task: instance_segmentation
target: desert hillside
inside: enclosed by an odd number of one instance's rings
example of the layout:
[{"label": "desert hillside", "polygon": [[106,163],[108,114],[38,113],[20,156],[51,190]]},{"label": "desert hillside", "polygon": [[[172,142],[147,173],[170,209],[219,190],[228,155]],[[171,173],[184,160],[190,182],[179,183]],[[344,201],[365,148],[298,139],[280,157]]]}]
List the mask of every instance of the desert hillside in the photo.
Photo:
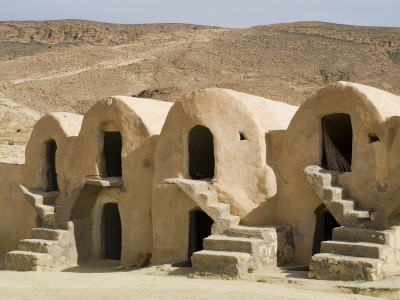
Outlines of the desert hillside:
[{"label": "desert hillside", "polygon": [[33,125],[40,116],[51,111],[65,111],[84,113],[93,102],[110,95],[123,94],[173,101],[179,98],[186,92],[203,87],[223,87],[293,104],[300,105],[308,95],[327,84],[339,80],[352,81],[369,85],[400,95],[400,28],[362,27],[313,22],[305,22],[262,26],[245,29],[232,29],[181,24],[121,25],[72,20],[38,22],[0,22],[0,144],[22,145],[26,143]]}]

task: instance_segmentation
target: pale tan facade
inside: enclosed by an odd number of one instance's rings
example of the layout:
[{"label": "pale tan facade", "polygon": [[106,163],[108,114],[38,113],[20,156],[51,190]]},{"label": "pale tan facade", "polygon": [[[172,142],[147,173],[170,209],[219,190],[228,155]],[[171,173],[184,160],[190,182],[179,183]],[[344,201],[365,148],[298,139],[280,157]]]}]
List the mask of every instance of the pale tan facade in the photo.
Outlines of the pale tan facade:
[{"label": "pale tan facade", "polygon": [[[310,264],[310,277],[333,279],[356,279],[373,280],[400,273],[400,226],[399,167],[400,97],[374,88],[352,83],[338,82],[316,92],[299,107],[229,90],[212,88],[196,91],[173,104],[155,100],[116,96],[99,101],[83,116],[66,113],[52,113],[40,119],[34,128],[27,148],[25,165],[0,164],[0,175],[6,188],[0,195],[0,214],[7,216],[1,219],[0,251],[21,250],[6,254],[6,267],[13,269],[58,269],[105,258],[120,260],[123,265],[137,264],[139,254],[152,253],[152,263],[191,261],[194,271],[239,275],[252,266],[283,265],[289,263]],[[331,166],[338,161],[346,161],[348,170],[337,172]]]}]

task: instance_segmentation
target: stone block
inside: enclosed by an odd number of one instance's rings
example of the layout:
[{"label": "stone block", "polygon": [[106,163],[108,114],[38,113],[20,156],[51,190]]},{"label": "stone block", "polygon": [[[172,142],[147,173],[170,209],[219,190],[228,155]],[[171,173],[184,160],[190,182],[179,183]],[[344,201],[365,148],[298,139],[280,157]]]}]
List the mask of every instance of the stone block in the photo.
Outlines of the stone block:
[{"label": "stone block", "polygon": [[249,267],[253,267],[253,261],[251,255],[247,253],[237,252],[216,251],[206,250],[202,250],[193,254],[191,259],[193,270],[194,272],[205,273],[210,273],[214,274],[227,276],[232,277],[236,277],[241,276],[247,272]]},{"label": "stone block", "polygon": [[51,257],[50,255],[42,253],[36,253],[28,251],[11,251],[6,254],[5,259],[5,270],[26,271],[41,271],[47,268],[46,266],[50,265]]},{"label": "stone block", "polygon": [[67,232],[66,231],[47,228],[33,228],[31,232],[32,238],[36,239],[53,240],[60,240],[63,234]]},{"label": "stone block", "polygon": [[327,280],[365,280],[372,281],[380,279],[384,276],[382,271],[383,263],[381,260],[377,259],[365,258],[348,256],[325,253],[321,253],[313,256],[310,266],[310,272],[309,277]]},{"label": "stone block", "polygon": [[344,226],[333,229],[333,238],[334,240],[354,242],[359,242],[374,243],[383,245],[387,245],[391,247],[395,247],[395,240],[392,231],[388,230],[367,229],[361,228],[349,227]]},{"label": "stone block", "polygon": [[373,243],[357,242],[330,241],[325,241],[321,243],[321,253],[331,253],[350,256],[380,259],[388,259],[387,255],[390,249],[386,246]]},{"label": "stone block", "polygon": [[54,241],[49,240],[33,239],[25,239],[20,241],[19,246],[19,250],[23,251],[27,251],[43,253],[49,253],[50,249],[56,242]]}]

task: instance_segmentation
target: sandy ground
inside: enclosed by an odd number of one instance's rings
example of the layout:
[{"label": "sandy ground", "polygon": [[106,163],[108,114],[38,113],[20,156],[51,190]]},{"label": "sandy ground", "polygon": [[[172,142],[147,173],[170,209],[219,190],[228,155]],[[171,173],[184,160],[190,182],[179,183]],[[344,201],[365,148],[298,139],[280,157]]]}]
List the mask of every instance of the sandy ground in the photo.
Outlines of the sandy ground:
[{"label": "sandy ground", "polygon": [[379,282],[369,283],[321,281],[306,279],[306,271],[264,270],[255,272],[239,280],[229,280],[201,277],[190,273],[190,268],[180,268],[169,265],[154,266],[138,270],[115,270],[115,262],[88,267],[78,267],[60,272],[22,272],[0,271],[0,299],[7,299],[133,299],[276,299],[400,299],[400,278],[393,278]]},{"label": "sandy ground", "polygon": [[208,87],[226,88],[296,105],[300,105],[311,94],[325,85],[341,80],[356,82],[373,86],[400,95],[400,28],[354,26],[313,22],[301,22],[263,26],[245,29],[222,28],[183,24],[119,25],[76,20],[37,22],[0,22],[0,105],[0,144],[25,145],[36,121],[48,112],[63,111],[83,114],[97,101],[113,95],[128,95],[170,101],[174,101],[195,90]]}]

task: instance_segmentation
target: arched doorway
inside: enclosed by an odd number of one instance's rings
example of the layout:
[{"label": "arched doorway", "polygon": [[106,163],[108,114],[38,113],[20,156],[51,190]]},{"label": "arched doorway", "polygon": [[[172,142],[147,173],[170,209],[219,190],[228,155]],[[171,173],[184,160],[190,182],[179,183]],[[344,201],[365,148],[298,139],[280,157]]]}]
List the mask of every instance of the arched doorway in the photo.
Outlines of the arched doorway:
[{"label": "arched doorway", "polygon": [[122,177],[122,162],[121,158],[122,144],[122,139],[120,131],[114,131],[112,132],[104,132],[103,143],[103,157],[102,162],[104,162],[104,166],[102,169],[103,173],[103,177]]},{"label": "arched doorway", "polygon": [[104,258],[112,260],[121,260],[122,240],[122,234],[121,221],[117,203],[106,203],[104,206],[102,216],[102,245],[104,253]]},{"label": "arched doorway", "polygon": [[41,173],[42,181],[42,187],[47,191],[57,191],[59,190],[57,178],[56,165],[56,153],[57,147],[56,143],[54,139],[51,139],[43,143],[42,150],[42,160],[41,164],[42,174]]},{"label": "arched doorway", "polygon": [[196,125],[190,130],[189,135],[188,144],[189,162],[189,175],[194,179],[198,179],[213,178],[214,176],[215,163],[214,152],[214,147],[213,136],[210,130],[206,127],[200,125]]},{"label": "arched doorway", "polygon": [[312,253],[313,255],[320,252],[321,243],[328,240],[332,240],[332,235],[333,229],[340,226],[340,225],[333,216],[324,204],[321,204],[315,211],[315,217],[316,219],[314,235],[313,246]]},{"label": "arched doorway", "polygon": [[351,172],[352,154],[352,145],[353,135],[350,115],[343,113],[337,113],[335,114],[331,114],[326,116],[321,119],[322,135],[322,151],[321,166],[329,170],[343,172]]},{"label": "arched doorway", "polygon": [[213,221],[206,213],[199,209],[194,209],[196,210],[191,211],[189,215],[190,220],[189,223],[189,232],[188,255],[188,260],[190,263],[190,259],[193,253],[199,251],[203,250],[203,239],[211,235],[211,228],[213,224]]}]

